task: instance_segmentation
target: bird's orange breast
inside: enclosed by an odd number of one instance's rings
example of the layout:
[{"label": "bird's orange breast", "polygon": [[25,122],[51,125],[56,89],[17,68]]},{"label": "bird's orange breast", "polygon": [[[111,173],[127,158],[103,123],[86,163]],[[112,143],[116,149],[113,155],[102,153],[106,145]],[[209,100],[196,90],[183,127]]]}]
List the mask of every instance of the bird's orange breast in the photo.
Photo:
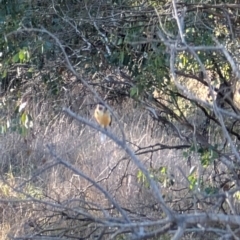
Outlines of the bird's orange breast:
[{"label": "bird's orange breast", "polygon": [[111,115],[110,117],[109,113],[104,113],[97,111],[95,113],[95,117],[98,123],[103,127],[108,127],[110,125],[111,121]]}]

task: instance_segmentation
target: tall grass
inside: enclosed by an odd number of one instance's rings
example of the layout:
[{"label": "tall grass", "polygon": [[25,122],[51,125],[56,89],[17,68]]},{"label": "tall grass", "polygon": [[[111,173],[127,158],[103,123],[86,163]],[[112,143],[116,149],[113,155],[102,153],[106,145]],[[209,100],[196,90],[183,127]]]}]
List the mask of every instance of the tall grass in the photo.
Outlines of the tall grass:
[{"label": "tall grass", "polygon": [[[106,190],[119,205],[123,209],[133,218],[159,218],[162,214],[159,204],[152,193],[146,181],[139,179],[139,170],[122,149],[109,139],[103,142],[100,138],[100,133],[72,119],[60,112],[43,126],[42,119],[46,117],[46,112],[42,110],[35,119],[34,126],[27,136],[23,137],[13,132],[0,137],[0,144],[2,156],[1,161],[1,182],[0,201],[2,200],[0,217],[1,239],[32,236],[42,235],[55,236],[65,236],[68,240],[72,237],[92,237],[101,234],[105,228],[100,227],[99,222],[94,223],[94,219],[103,219],[111,216],[118,217],[119,213],[106,196],[92,183],[81,177],[70,169],[58,163],[56,159],[51,155],[47,146],[58,156],[86,175],[94,182]],[[193,210],[192,201],[189,194],[187,176],[190,169],[187,164],[187,160],[183,155],[183,150],[167,149],[151,152],[151,147],[149,153],[137,155],[149,171],[158,170],[152,174],[157,176],[157,181],[167,203],[174,210],[184,209]],[[135,108],[130,100],[121,106],[112,106],[124,130],[129,145],[138,153],[142,148],[159,143],[170,146],[181,144],[177,138],[169,134],[165,127],[154,122],[149,114],[139,107]],[[88,104],[84,105],[77,113],[93,122],[92,111]],[[113,120],[113,126],[109,130],[121,138],[119,126]],[[196,155],[191,164],[198,165],[198,159]],[[161,167],[166,169],[165,173],[159,172]],[[175,181],[174,186],[169,183],[171,178]]]}]

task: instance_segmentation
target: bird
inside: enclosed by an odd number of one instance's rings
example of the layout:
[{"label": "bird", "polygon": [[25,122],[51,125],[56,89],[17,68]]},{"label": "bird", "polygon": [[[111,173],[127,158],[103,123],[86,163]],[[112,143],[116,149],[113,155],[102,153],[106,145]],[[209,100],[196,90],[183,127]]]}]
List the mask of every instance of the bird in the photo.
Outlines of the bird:
[{"label": "bird", "polygon": [[[107,127],[111,126],[112,120],[112,116],[110,112],[102,103],[98,103],[94,112],[94,116],[99,125],[106,130],[107,130]],[[101,139],[102,141],[105,140],[106,135],[101,134]]]}]

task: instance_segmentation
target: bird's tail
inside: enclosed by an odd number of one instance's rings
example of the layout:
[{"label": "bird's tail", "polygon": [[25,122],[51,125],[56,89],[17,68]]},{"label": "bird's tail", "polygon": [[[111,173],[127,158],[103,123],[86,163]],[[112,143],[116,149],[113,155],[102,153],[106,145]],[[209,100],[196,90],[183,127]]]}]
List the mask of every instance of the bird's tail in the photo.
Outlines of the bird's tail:
[{"label": "bird's tail", "polygon": [[100,133],[100,136],[101,142],[105,142],[106,140],[106,135],[102,133]]}]

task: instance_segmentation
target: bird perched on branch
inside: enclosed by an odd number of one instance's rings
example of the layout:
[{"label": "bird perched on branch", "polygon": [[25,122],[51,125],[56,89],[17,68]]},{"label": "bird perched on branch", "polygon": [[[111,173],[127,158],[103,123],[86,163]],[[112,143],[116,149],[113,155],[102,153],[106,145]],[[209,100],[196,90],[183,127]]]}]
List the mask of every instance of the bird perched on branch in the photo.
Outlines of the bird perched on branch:
[{"label": "bird perched on branch", "polygon": [[[107,129],[107,127],[111,126],[112,118],[110,111],[101,103],[98,103],[95,110],[94,115],[95,118],[99,125],[105,129],[106,131]],[[101,139],[102,141],[105,140],[106,135],[101,134]]]}]

